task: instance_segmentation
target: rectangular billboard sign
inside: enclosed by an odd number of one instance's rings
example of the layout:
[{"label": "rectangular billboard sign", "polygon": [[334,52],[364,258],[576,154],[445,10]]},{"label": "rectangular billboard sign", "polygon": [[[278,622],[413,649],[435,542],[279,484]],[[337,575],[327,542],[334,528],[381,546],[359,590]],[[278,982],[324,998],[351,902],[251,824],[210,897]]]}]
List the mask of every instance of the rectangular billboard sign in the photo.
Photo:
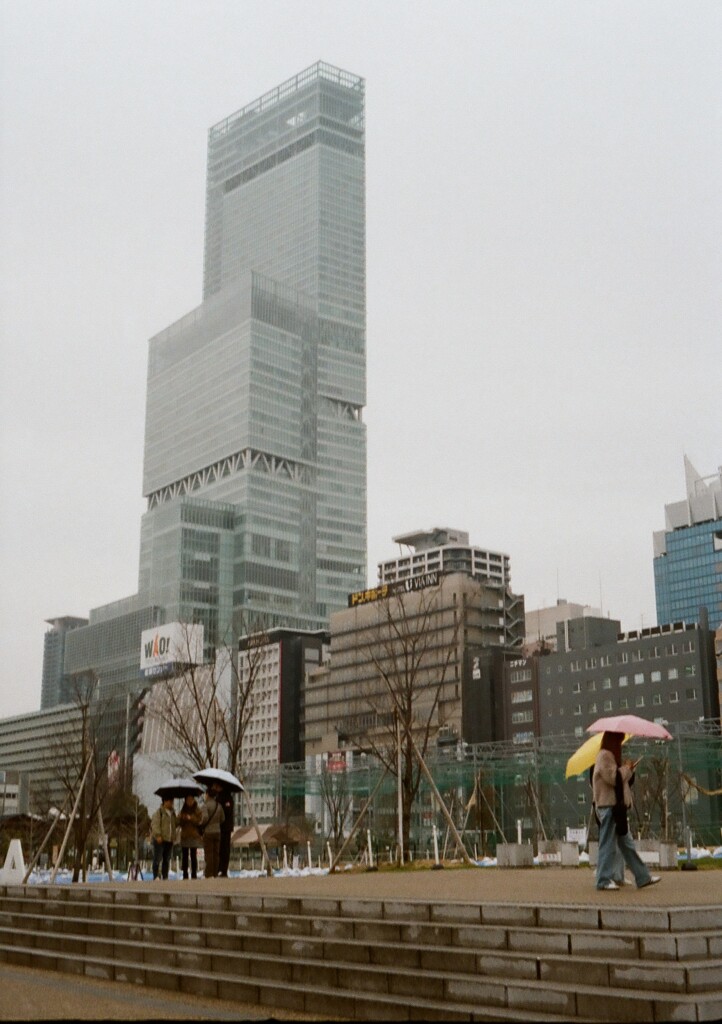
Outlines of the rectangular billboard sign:
[{"label": "rectangular billboard sign", "polygon": [[202,624],[190,624],[178,622],[173,622],[168,624],[143,631],[141,637],[140,667],[141,673],[147,676],[166,674],[179,666],[203,664],[204,628]]},{"label": "rectangular billboard sign", "polygon": [[433,570],[417,576],[384,584],[380,584],[374,588],[348,594],[348,607],[352,608],[359,605],[381,600],[394,594],[416,592],[428,587],[438,585],[440,577],[439,570]]}]

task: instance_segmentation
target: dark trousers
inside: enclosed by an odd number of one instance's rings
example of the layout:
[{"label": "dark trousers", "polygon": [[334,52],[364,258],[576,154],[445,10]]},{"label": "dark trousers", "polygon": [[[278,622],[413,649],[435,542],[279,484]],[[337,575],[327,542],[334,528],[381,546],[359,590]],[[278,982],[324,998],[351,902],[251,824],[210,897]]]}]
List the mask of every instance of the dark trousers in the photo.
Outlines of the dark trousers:
[{"label": "dark trousers", "polygon": [[216,832],[210,834],[206,832],[203,837],[205,864],[204,873],[204,877],[208,878],[217,876],[219,868],[220,832]]},{"label": "dark trousers", "polygon": [[222,827],[221,832],[219,855],[219,875],[226,877],[228,873],[230,858],[232,827],[229,829]]},{"label": "dark trousers", "polygon": [[193,879],[197,878],[198,858],[198,852],[196,847],[188,847],[184,846],[182,849],[182,870],[183,878],[188,878],[189,858],[190,862],[191,876]]},{"label": "dark trousers", "polygon": [[153,879],[160,877],[162,871],[162,878],[167,880],[169,873],[170,860],[174,843],[170,841],[163,841],[159,843],[153,838]]}]

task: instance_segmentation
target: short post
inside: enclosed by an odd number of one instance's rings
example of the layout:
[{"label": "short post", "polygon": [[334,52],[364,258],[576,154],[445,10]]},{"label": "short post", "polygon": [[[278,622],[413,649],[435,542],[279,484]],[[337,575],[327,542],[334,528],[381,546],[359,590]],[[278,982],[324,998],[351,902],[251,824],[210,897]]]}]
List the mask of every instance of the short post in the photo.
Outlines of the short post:
[{"label": "short post", "polygon": [[432,870],[443,868],[443,864],[440,862],[439,853],[437,827],[434,822],[432,825],[433,842],[434,850],[435,863],[432,867]]},{"label": "short post", "polygon": [[310,841],[307,841],[307,862],[309,869],[313,866],[312,864],[311,845]]},{"label": "short post", "polygon": [[331,852],[330,842],[327,841],[327,852],[329,863],[329,871],[331,867],[333,862],[332,851]]},{"label": "short post", "polygon": [[370,871],[376,871],[377,869],[374,863],[372,844],[371,835],[370,829],[367,829],[367,842],[368,856],[369,864],[367,870]]}]

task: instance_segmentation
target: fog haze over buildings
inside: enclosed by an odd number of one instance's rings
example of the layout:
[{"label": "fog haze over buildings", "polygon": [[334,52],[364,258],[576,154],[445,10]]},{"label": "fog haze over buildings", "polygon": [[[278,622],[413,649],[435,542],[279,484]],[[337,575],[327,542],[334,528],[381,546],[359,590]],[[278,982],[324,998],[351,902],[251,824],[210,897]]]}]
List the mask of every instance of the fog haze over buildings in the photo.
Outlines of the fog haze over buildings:
[{"label": "fog haze over buildings", "polygon": [[716,3],[482,3],[211,2],[0,4],[2,335],[0,532],[2,564],[0,717],[38,709],[45,619],[74,616],[137,591],[148,339],[197,305],[201,298],[206,134],[222,117],[317,60],[329,61],[366,78],[368,442],[368,583],[376,578],[376,563],[394,556],[393,535],[447,525],[468,531],[471,543],[510,554],[512,587],[531,609],[562,599],[600,607],[630,629],[655,623],[652,533],[664,527],[664,504],[684,498],[684,453],[703,476],[715,472],[722,458],[720,383],[722,160],[720,135],[722,9]]}]

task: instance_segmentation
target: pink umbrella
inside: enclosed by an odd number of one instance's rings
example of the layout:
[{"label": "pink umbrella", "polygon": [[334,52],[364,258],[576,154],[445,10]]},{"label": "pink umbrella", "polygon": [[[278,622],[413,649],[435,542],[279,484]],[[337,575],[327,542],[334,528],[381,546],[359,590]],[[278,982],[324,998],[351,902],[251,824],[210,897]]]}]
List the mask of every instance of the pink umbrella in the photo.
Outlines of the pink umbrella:
[{"label": "pink umbrella", "polygon": [[586,731],[593,733],[608,732],[617,732],[638,737],[669,740],[673,737],[663,726],[631,714],[617,715],[598,719],[589,726]]}]

